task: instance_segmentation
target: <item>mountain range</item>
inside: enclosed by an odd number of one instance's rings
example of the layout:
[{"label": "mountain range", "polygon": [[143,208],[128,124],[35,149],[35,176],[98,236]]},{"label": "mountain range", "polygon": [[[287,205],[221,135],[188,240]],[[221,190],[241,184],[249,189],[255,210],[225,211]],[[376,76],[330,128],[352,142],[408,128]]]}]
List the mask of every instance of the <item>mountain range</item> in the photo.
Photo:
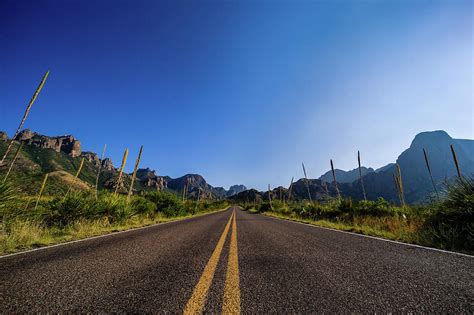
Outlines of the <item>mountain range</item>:
[{"label": "mountain range", "polygon": [[[398,198],[393,179],[397,163],[401,169],[406,201],[410,203],[424,203],[434,197],[434,191],[424,159],[423,148],[427,152],[434,180],[439,191],[443,190],[445,182],[457,175],[450,147],[452,144],[456,153],[460,169],[464,176],[472,176],[474,172],[474,140],[453,139],[445,131],[423,132],[415,136],[410,146],[398,156],[395,162],[375,170],[369,167],[361,167],[362,177],[368,199],[384,198],[392,202],[397,202]],[[100,188],[113,189],[118,176],[118,170],[108,158],[101,160],[95,152],[82,152],[81,142],[71,135],[51,137],[39,134],[26,129],[16,136],[16,148],[21,140],[24,144],[10,176],[18,183],[20,191],[27,193],[36,193],[45,173],[49,173],[47,192],[52,193],[63,190],[67,183],[74,183],[77,189],[90,189],[94,187],[98,166],[102,167],[99,183]],[[257,199],[268,199],[268,192],[259,192],[253,188],[249,190],[243,185],[233,185],[227,190],[222,187],[212,187],[200,174],[189,174],[176,178],[159,175],[149,168],[142,168],[137,170],[137,181],[134,187],[137,191],[164,190],[195,199],[200,198],[206,199],[229,198],[240,201],[251,201]],[[332,172],[328,171],[317,179],[298,179],[291,188],[291,198],[298,200],[309,199],[306,183],[308,184],[312,200],[316,200],[338,195],[333,180]],[[359,172],[358,168],[347,171],[336,169],[335,171],[338,188],[342,195],[358,200],[363,199]],[[273,198],[287,197],[289,193],[288,188],[278,186],[270,192]],[[8,137],[6,133],[0,131],[0,155],[6,150]],[[83,157],[85,162],[78,180],[72,179]],[[123,191],[129,186],[131,174],[124,174]],[[0,176],[6,173],[8,165],[2,165],[0,169]],[[11,151],[9,161],[14,156]]]},{"label": "mountain range", "polygon": [[[428,172],[424,157],[423,148],[427,153],[430,165],[437,190],[442,193],[445,187],[445,183],[457,175],[452,153],[450,148],[451,144],[455,151],[461,172],[465,176],[474,176],[474,140],[456,139],[452,138],[444,131],[439,130],[419,133],[413,140],[410,146],[399,155],[395,162],[375,170],[371,168],[362,167],[362,178],[368,199],[374,199],[381,197],[392,202],[398,202],[398,196],[394,182],[393,175],[396,171],[396,164],[400,165],[406,201],[410,203],[425,203],[436,197]],[[331,171],[328,171],[318,179],[300,179],[293,184],[291,191],[291,198],[298,200],[309,199],[306,183],[308,184],[312,201],[322,199],[329,195],[333,197],[338,196]],[[347,171],[335,169],[338,189],[343,196],[351,197],[356,200],[363,200],[363,193],[358,169]],[[232,197],[232,199],[241,201],[254,200],[256,196],[247,192],[243,192]],[[270,192],[273,197],[288,196],[288,188],[278,187]],[[268,199],[268,192],[258,192],[258,198]]]},{"label": "mountain range", "polygon": [[[68,135],[51,137],[39,134],[26,129],[20,132],[15,139],[15,147],[10,154],[7,162],[11,161],[20,142],[24,143],[22,149],[16,160],[9,179],[13,179],[17,185],[20,192],[31,194],[37,193],[45,173],[49,174],[48,184],[45,189],[47,193],[53,194],[63,191],[67,184],[73,184],[76,189],[90,189],[94,187],[99,166],[101,164],[101,173],[99,181],[99,188],[113,189],[117,181],[119,171],[108,157],[102,160],[93,152],[82,152],[81,142],[72,135]],[[214,187],[207,183],[200,174],[187,174],[178,178],[157,175],[155,171],[148,168],[142,168],[137,170],[135,190],[142,191],[163,190],[173,192],[181,196],[194,199],[200,198],[205,199],[217,199],[226,198],[247,189],[244,185],[233,185],[227,190],[221,187]],[[4,153],[8,144],[8,135],[0,130],[0,155]],[[124,180],[120,191],[125,192],[131,181],[131,174],[123,174]],[[9,164],[0,165],[0,178],[3,178],[7,171]],[[84,163],[78,180],[74,180],[74,175],[77,171],[83,157]]]}]

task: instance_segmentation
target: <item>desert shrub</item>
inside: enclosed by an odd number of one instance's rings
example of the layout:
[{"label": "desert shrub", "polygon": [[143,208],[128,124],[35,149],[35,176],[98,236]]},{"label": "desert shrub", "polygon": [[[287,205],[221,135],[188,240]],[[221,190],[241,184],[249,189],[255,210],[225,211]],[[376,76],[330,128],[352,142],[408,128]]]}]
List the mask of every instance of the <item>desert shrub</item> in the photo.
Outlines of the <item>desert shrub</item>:
[{"label": "desert shrub", "polygon": [[434,243],[443,248],[462,249],[466,249],[470,251],[474,251],[474,178],[469,178],[457,179],[456,181],[447,184],[447,193],[446,198],[433,208],[433,210],[425,222],[425,235],[431,238]]},{"label": "desert shrub", "polygon": [[91,204],[87,202],[87,198],[84,194],[80,193],[72,193],[65,197],[56,197],[46,203],[42,203],[43,213],[45,223],[49,226],[55,225],[60,226],[65,226],[86,215],[89,211]]},{"label": "desert shrub", "polygon": [[268,212],[272,211],[272,207],[270,203],[271,202],[266,201],[264,202],[263,202],[256,207],[258,212]]},{"label": "desert shrub", "polygon": [[363,200],[356,203],[353,209],[355,215],[368,215],[375,216],[379,217],[387,215],[392,215],[396,213],[388,201],[380,197],[376,201],[367,200]]},{"label": "desert shrub", "polygon": [[163,213],[166,216],[170,217],[182,215],[186,214],[185,208],[182,203],[177,196],[171,193],[167,192],[148,192],[144,197],[148,200],[152,202],[156,205],[156,210]]},{"label": "desert shrub", "polygon": [[130,207],[132,208],[134,213],[141,214],[146,214],[151,215],[155,213],[156,207],[155,203],[152,202],[143,197],[137,196],[133,197],[130,203]]},{"label": "desert shrub", "polygon": [[335,204],[322,204],[317,202],[315,203],[306,205],[302,207],[299,213],[302,217],[314,220],[325,219],[335,219],[341,216],[344,212]]}]

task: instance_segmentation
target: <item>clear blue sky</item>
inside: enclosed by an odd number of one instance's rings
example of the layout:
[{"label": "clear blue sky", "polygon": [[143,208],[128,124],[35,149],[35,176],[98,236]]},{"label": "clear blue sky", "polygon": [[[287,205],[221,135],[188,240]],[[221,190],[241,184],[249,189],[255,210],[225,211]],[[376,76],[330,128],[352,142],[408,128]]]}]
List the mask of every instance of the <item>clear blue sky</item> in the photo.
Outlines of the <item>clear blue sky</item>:
[{"label": "clear blue sky", "polygon": [[310,177],[316,178],[329,168],[329,159],[333,157],[336,168],[349,169],[356,167],[356,152],[361,149],[364,165],[378,167],[393,161],[419,131],[443,129],[456,138],[473,138],[473,6],[471,1],[241,1],[237,2],[169,1],[4,1],[0,2],[0,129],[12,134],[18,125],[26,105],[44,72],[50,68],[51,74],[24,127],[49,135],[72,134],[82,141],[84,150],[99,152],[105,142],[108,146],[108,155],[117,165],[126,146],[131,149],[128,170],[132,169],[140,144],[145,145],[141,166],[156,169],[159,174],[177,177],[187,173],[200,173],[214,186],[242,184],[264,190],[267,184],[287,186],[292,176],[302,177],[301,162],[305,162]]}]

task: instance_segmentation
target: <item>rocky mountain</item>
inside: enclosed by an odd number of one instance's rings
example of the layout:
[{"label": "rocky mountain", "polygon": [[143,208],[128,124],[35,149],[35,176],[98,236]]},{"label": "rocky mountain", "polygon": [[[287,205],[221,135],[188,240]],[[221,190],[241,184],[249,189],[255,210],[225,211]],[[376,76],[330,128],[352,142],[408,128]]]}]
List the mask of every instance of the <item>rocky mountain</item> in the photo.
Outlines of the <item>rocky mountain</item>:
[{"label": "rocky mountain", "polygon": [[51,137],[46,136],[33,132],[32,133],[29,129],[25,129],[18,134],[15,140],[22,141],[26,144],[45,149],[46,148],[55,150],[57,152],[63,152],[73,157],[76,157],[82,154],[81,145],[79,141],[70,135]]},{"label": "rocky mountain", "polygon": [[229,197],[239,193],[246,190],[247,189],[246,186],[242,185],[234,185],[229,188],[230,189],[226,192],[226,196],[228,196]]},{"label": "rocky mountain", "polygon": [[137,181],[141,182],[142,185],[146,187],[153,188],[159,190],[163,190],[167,187],[168,181],[172,179],[171,178],[167,176],[158,176],[155,171],[148,168],[144,168],[146,169],[138,169],[136,175]]},{"label": "rocky mountain", "polygon": [[[341,170],[339,169],[335,169],[336,178],[337,182],[344,183],[351,183],[356,180],[360,177],[358,168],[348,171]],[[333,178],[332,171],[327,171],[326,173],[322,175],[319,179],[320,179],[326,182],[333,182]],[[364,176],[375,171],[373,170],[375,169],[363,167],[362,165],[361,170],[362,176]]]},{"label": "rocky mountain", "polygon": [[[118,171],[109,158],[101,160],[95,152],[82,152],[81,143],[72,135],[51,137],[39,134],[26,129],[17,136],[12,150],[7,160],[11,160],[16,149],[19,145],[19,141],[25,143],[16,161],[10,177],[14,179],[21,192],[32,194],[36,193],[45,173],[49,173],[50,177],[45,192],[53,194],[63,191],[66,183],[70,183],[79,166],[81,159],[85,159],[82,171],[76,185],[80,189],[90,189],[94,187],[98,168],[102,165],[99,183],[100,188],[114,189],[118,175]],[[148,168],[138,169],[135,190],[163,190],[174,191],[182,197],[184,182],[189,181],[187,198],[197,198],[197,194],[200,189],[201,198],[207,198],[226,197],[227,191],[221,192],[208,185],[200,175],[187,175],[181,178],[173,179],[167,176],[157,176],[155,171]],[[0,132],[0,155],[4,152],[8,144],[9,138],[5,132]],[[131,179],[131,174],[123,173],[123,185],[119,191],[126,192]],[[7,171],[8,163],[0,167],[0,179]],[[169,183],[171,188],[167,187]]]},{"label": "rocky mountain", "polygon": [[[456,139],[452,138],[444,131],[433,131],[431,132],[423,132],[415,136],[409,148],[402,152],[396,160],[401,169],[406,201],[410,203],[423,203],[429,201],[434,195],[434,191],[424,159],[423,150],[424,148],[427,152],[434,179],[439,191],[443,191],[445,181],[454,178],[457,174],[450,147],[451,143],[456,153],[460,168],[463,176],[474,176],[474,140]],[[366,173],[363,177],[367,198],[372,199],[382,197],[392,202],[398,202],[398,198],[394,183],[393,176],[396,170],[396,163],[391,163],[375,171],[371,168],[366,169]],[[346,172],[342,171],[336,173],[337,183],[339,190],[343,196],[347,196],[357,200],[363,199],[361,184],[358,173],[358,169]],[[328,172],[322,176],[324,180],[318,179],[309,179],[308,184],[312,200],[319,200],[329,196],[334,197],[338,195],[332,180],[332,174]],[[305,179],[300,179],[293,184],[291,198],[297,200],[309,200],[308,191]],[[275,188],[271,192],[272,198],[279,198],[281,192],[284,198],[288,195],[288,189]],[[247,198],[247,191],[234,195],[233,199],[244,202]],[[258,192],[262,199],[268,200],[268,192]],[[355,181],[347,182],[346,174],[355,177]],[[328,180],[327,174],[331,175]]]},{"label": "rocky mountain", "polygon": [[[103,165],[99,183],[102,188],[113,189],[118,172],[109,158],[102,160],[93,152],[82,152],[81,143],[71,135],[52,137],[45,136],[25,129],[15,139],[24,142],[24,146],[13,169],[11,177],[15,179],[23,191],[35,193],[45,173],[52,173],[52,183],[57,182],[53,189],[60,190],[65,187],[65,181],[69,181],[77,169],[83,156],[85,161],[78,185],[82,187],[94,187],[99,164]],[[427,151],[434,179],[439,190],[443,190],[443,183],[457,175],[450,147],[451,143],[456,152],[461,171],[464,176],[474,176],[474,140],[454,139],[443,131],[433,131],[418,134],[407,149],[395,160],[401,168],[406,200],[410,203],[425,202],[433,195],[433,190],[426,167],[423,154],[423,148]],[[183,191],[187,199],[204,199],[229,198],[242,201],[268,198],[268,192],[259,192],[255,190],[248,190],[242,185],[231,186],[229,190],[219,187],[212,187],[200,174],[188,174],[178,178],[157,175],[155,171],[147,168],[137,170],[137,180],[135,188],[139,190],[169,190],[183,197]],[[380,196],[394,203],[398,200],[393,180],[396,165],[392,163],[374,171],[372,168],[363,168],[363,178],[368,199],[375,199]],[[339,191],[343,195],[358,199],[363,197],[357,168],[350,171],[336,170]],[[316,200],[337,195],[331,173],[327,172],[318,179],[308,179],[311,199]],[[291,195],[292,199],[301,200],[309,198],[305,179],[300,179],[293,184]],[[278,187],[271,191],[272,198],[287,198],[288,188]],[[6,133],[0,131],[0,155],[6,149],[8,137]],[[124,192],[132,175],[124,174]],[[7,172],[7,165],[0,166],[0,177]],[[9,159],[14,154],[15,150],[11,151]],[[15,148],[20,144],[16,141]]]},{"label": "rocky mountain", "polygon": [[228,198],[231,200],[238,202],[245,202],[249,203],[254,202],[258,202],[264,200],[264,193],[258,191],[254,189],[249,189],[238,193]]},{"label": "rocky mountain", "polygon": [[169,179],[167,182],[167,188],[182,194],[185,190],[187,198],[193,199],[197,199],[199,194],[199,198],[204,199],[217,199],[226,198],[230,192],[221,187],[214,187],[208,184],[202,176],[198,174],[188,174],[181,177],[174,179]]},{"label": "rocky mountain", "polygon": [[390,163],[386,165],[375,170],[376,173],[379,173],[387,170],[395,166],[395,163]]}]

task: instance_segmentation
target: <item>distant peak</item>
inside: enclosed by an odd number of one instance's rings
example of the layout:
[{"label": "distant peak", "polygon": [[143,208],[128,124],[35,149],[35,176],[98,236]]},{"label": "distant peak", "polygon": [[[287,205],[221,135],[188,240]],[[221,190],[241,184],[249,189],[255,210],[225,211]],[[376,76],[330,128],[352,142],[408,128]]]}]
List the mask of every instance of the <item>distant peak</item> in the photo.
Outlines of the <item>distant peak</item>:
[{"label": "distant peak", "polygon": [[431,144],[436,143],[449,142],[453,140],[453,139],[446,131],[442,130],[435,130],[437,131],[432,131],[422,132],[416,135],[412,142],[410,147],[417,147],[428,146]]}]

